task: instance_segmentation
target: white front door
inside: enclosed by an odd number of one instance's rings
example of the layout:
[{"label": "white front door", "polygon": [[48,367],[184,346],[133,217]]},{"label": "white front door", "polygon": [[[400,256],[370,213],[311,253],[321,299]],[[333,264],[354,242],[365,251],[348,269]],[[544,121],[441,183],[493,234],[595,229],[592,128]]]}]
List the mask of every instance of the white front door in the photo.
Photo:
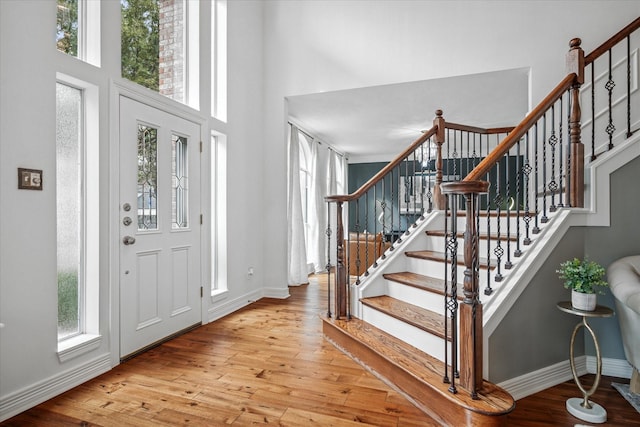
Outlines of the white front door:
[{"label": "white front door", "polygon": [[200,125],[125,97],[120,96],[120,190],[119,222],[120,232],[120,356],[125,357],[183,330],[201,322],[200,243]]}]

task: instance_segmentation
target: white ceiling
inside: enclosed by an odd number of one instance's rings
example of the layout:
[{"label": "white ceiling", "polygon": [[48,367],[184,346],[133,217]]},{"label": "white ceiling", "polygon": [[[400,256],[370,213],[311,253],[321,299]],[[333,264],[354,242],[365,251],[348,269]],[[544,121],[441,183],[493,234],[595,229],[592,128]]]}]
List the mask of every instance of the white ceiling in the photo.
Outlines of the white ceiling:
[{"label": "white ceiling", "polygon": [[443,109],[445,121],[487,128],[516,125],[528,112],[529,86],[529,67],[509,70],[421,81],[288,97],[288,110],[291,121],[319,139],[348,155],[350,163],[390,160],[420,135],[420,131],[431,128],[436,109]]}]

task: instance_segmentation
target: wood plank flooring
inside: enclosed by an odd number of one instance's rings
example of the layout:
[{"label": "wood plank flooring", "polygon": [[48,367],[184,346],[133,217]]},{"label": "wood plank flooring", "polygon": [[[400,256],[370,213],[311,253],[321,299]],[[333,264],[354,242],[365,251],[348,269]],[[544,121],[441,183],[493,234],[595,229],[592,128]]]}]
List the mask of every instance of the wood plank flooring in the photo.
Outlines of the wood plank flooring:
[{"label": "wood plank flooring", "polygon": [[[213,323],[198,328],[119,365],[109,372],[0,424],[2,426],[225,426],[271,425],[286,426],[437,426],[434,422],[401,396],[323,339],[318,313],[326,312],[326,283],[325,275],[311,278],[309,285],[290,289],[291,297],[286,300],[264,299]],[[584,424],[564,411],[565,399],[577,396],[577,388],[571,381],[517,402],[515,411],[509,415],[509,426],[571,426]],[[610,386],[611,378],[604,378],[593,400],[603,405],[609,412],[608,426],[640,426],[640,415]]]}]

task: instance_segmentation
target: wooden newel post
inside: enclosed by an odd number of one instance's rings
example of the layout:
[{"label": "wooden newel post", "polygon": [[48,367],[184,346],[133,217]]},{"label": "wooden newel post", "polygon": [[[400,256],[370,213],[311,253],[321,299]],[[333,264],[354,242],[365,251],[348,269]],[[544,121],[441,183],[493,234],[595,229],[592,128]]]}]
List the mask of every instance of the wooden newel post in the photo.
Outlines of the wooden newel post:
[{"label": "wooden newel post", "polygon": [[336,210],[337,219],[336,226],[336,232],[337,256],[335,272],[335,280],[336,288],[334,293],[335,295],[335,314],[336,320],[347,316],[347,294],[348,296],[347,289],[348,283],[345,266],[344,229],[342,215],[343,202],[339,200],[336,204],[337,209]]},{"label": "wooden newel post", "polygon": [[439,127],[435,136],[435,142],[437,146],[436,163],[435,165],[436,169],[436,175],[434,189],[434,205],[437,210],[445,210],[446,198],[442,193],[441,186],[443,179],[443,167],[442,146],[445,141],[445,122],[442,110],[436,110],[436,117],[433,122],[434,126]]},{"label": "wooden newel post", "polygon": [[570,91],[571,108],[569,121],[570,137],[570,156],[568,169],[570,172],[568,189],[569,193],[569,201],[571,207],[584,207],[584,146],[581,141],[581,122],[580,88],[584,81],[584,52],[581,47],[581,39],[575,38],[570,41],[570,49],[566,56],[567,70],[567,74],[575,73],[576,77]]},{"label": "wooden newel post", "polygon": [[443,183],[442,188],[444,194],[451,194],[464,195],[466,202],[466,226],[464,234],[464,261],[465,267],[463,283],[463,302],[460,306],[460,333],[459,337],[460,345],[460,386],[469,391],[473,398],[477,398],[477,392],[481,389],[483,382],[483,333],[482,306],[479,299],[479,252],[478,248],[479,234],[477,227],[478,195],[487,193],[490,185],[487,181],[462,181],[458,182]]}]

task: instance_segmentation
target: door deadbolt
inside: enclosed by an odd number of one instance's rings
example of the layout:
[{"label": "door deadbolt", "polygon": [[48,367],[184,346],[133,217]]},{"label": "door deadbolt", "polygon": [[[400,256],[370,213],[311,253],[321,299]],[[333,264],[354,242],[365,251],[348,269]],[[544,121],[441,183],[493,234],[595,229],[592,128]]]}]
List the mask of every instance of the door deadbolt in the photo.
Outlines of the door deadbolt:
[{"label": "door deadbolt", "polygon": [[131,218],[127,216],[123,218],[123,223],[125,226],[129,226],[132,222]]},{"label": "door deadbolt", "polygon": [[123,209],[123,210],[127,212],[131,210],[131,205],[129,203],[125,203],[125,205],[124,203],[122,207]]},{"label": "door deadbolt", "polygon": [[123,238],[123,243],[126,245],[130,245],[134,244],[136,240],[134,237],[130,236],[126,236],[124,237]]}]

